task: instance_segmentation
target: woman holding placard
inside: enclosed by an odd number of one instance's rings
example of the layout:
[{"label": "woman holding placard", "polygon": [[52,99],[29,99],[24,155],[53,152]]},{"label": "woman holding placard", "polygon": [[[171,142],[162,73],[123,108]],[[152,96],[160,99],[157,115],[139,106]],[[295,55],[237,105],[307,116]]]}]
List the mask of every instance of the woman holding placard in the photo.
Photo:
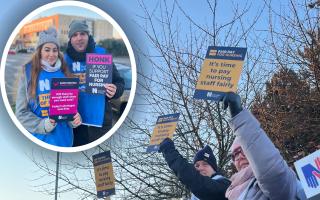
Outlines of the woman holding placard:
[{"label": "woman holding placard", "polygon": [[57,33],[54,28],[50,28],[47,30],[39,33],[39,39],[36,50],[32,57],[32,60],[23,67],[23,72],[19,84],[16,103],[16,116],[23,126],[37,138],[42,141],[52,145],[64,147],[71,147],[73,144],[73,132],[72,128],[79,126],[81,123],[81,118],[78,112],[73,118],[75,119],[71,122],[57,122],[54,120],[49,118],[49,107],[51,79],[54,78],[58,78],[71,77],[63,58],[63,56],[59,51],[59,43],[57,37]]},{"label": "woman holding placard", "polygon": [[231,147],[232,160],[238,172],[233,175],[230,179],[232,181],[226,193],[226,197],[230,200],[266,200],[270,199],[277,200],[302,200],[306,199],[303,189],[294,172],[287,164],[280,154],[279,150],[277,149],[260,126],[260,124],[252,114],[247,110],[242,108],[239,95],[229,91],[225,96],[223,101],[225,110],[228,106],[232,117],[230,121],[230,127],[234,130],[236,137]]}]

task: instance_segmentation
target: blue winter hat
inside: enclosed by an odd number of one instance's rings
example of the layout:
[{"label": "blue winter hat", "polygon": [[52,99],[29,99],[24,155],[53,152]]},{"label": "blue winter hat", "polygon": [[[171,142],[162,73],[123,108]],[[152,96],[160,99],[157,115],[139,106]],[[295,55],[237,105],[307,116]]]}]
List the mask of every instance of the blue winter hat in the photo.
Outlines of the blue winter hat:
[{"label": "blue winter hat", "polygon": [[217,166],[216,159],[211,148],[207,145],[203,148],[204,149],[199,150],[196,154],[193,161],[194,164],[198,161],[202,160],[207,162],[216,172],[217,170]]}]

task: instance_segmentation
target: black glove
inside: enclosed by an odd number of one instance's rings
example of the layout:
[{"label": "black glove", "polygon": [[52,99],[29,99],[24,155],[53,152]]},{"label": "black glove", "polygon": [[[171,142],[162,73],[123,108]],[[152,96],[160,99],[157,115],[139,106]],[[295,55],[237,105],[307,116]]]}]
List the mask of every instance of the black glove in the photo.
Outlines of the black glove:
[{"label": "black glove", "polygon": [[236,116],[239,112],[240,113],[243,109],[241,105],[240,96],[237,94],[233,92],[227,92],[223,99],[224,107],[223,109],[225,110],[228,106],[232,117]]},{"label": "black glove", "polygon": [[165,152],[169,150],[174,150],[175,148],[174,142],[169,138],[167,138],[163,140],[160,144],[159,151],[157,152]]}]

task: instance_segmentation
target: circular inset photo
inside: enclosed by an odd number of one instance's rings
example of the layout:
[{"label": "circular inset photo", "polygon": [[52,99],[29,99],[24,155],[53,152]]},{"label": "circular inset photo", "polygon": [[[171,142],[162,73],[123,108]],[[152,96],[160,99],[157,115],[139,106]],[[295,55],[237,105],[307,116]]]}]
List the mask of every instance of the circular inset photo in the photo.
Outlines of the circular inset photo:
[{"label": "circular inset photo", "polygon": [[128,39],[124,32],[114,19],[97,7],[86,3],[75,1],[60,1],[47,4],[33,11],[22,20],[13,31],[5,47],[1,61],[1,86],[2,96],[7,110],[11,118],[22,133],[34,142],[43,147],[51,150],[63,152],[76,152],[88,149],[101,143],[110,137],[120,126],[124,121],[132,104],[136,87],[136,66],[133,51]]}]

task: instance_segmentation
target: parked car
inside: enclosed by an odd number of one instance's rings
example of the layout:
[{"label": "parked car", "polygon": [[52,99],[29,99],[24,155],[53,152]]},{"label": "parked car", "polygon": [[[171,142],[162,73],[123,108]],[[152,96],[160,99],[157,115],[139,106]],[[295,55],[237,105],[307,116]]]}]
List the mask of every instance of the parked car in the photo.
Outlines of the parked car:
[{"label": "parked car", "polygon": [[125,84],[123,95],[120,98],[111,100],[111,104],[114,111],[118,113],[120,115],[122,114],[127,104],[129,97],[131,88],[132,76],[132,71],[130,67],[129,66],[118,63],[115,63],[117,69],[120,75],[124,80]]},{"label": "parked car", "polygon": [[28,49],[22,49],[18,50],[18,53],[28,53],[27,50]]},{"label": "parked car", "polygon": [[7,53],[10,55],[15,55],[17,52],[15,48],[10,48],[9,52]]},{"label": "parked car", "polygon": [[35,50],[35,48],[33,47],[28,47],[27,49],[27,53],[33,53]]}]

